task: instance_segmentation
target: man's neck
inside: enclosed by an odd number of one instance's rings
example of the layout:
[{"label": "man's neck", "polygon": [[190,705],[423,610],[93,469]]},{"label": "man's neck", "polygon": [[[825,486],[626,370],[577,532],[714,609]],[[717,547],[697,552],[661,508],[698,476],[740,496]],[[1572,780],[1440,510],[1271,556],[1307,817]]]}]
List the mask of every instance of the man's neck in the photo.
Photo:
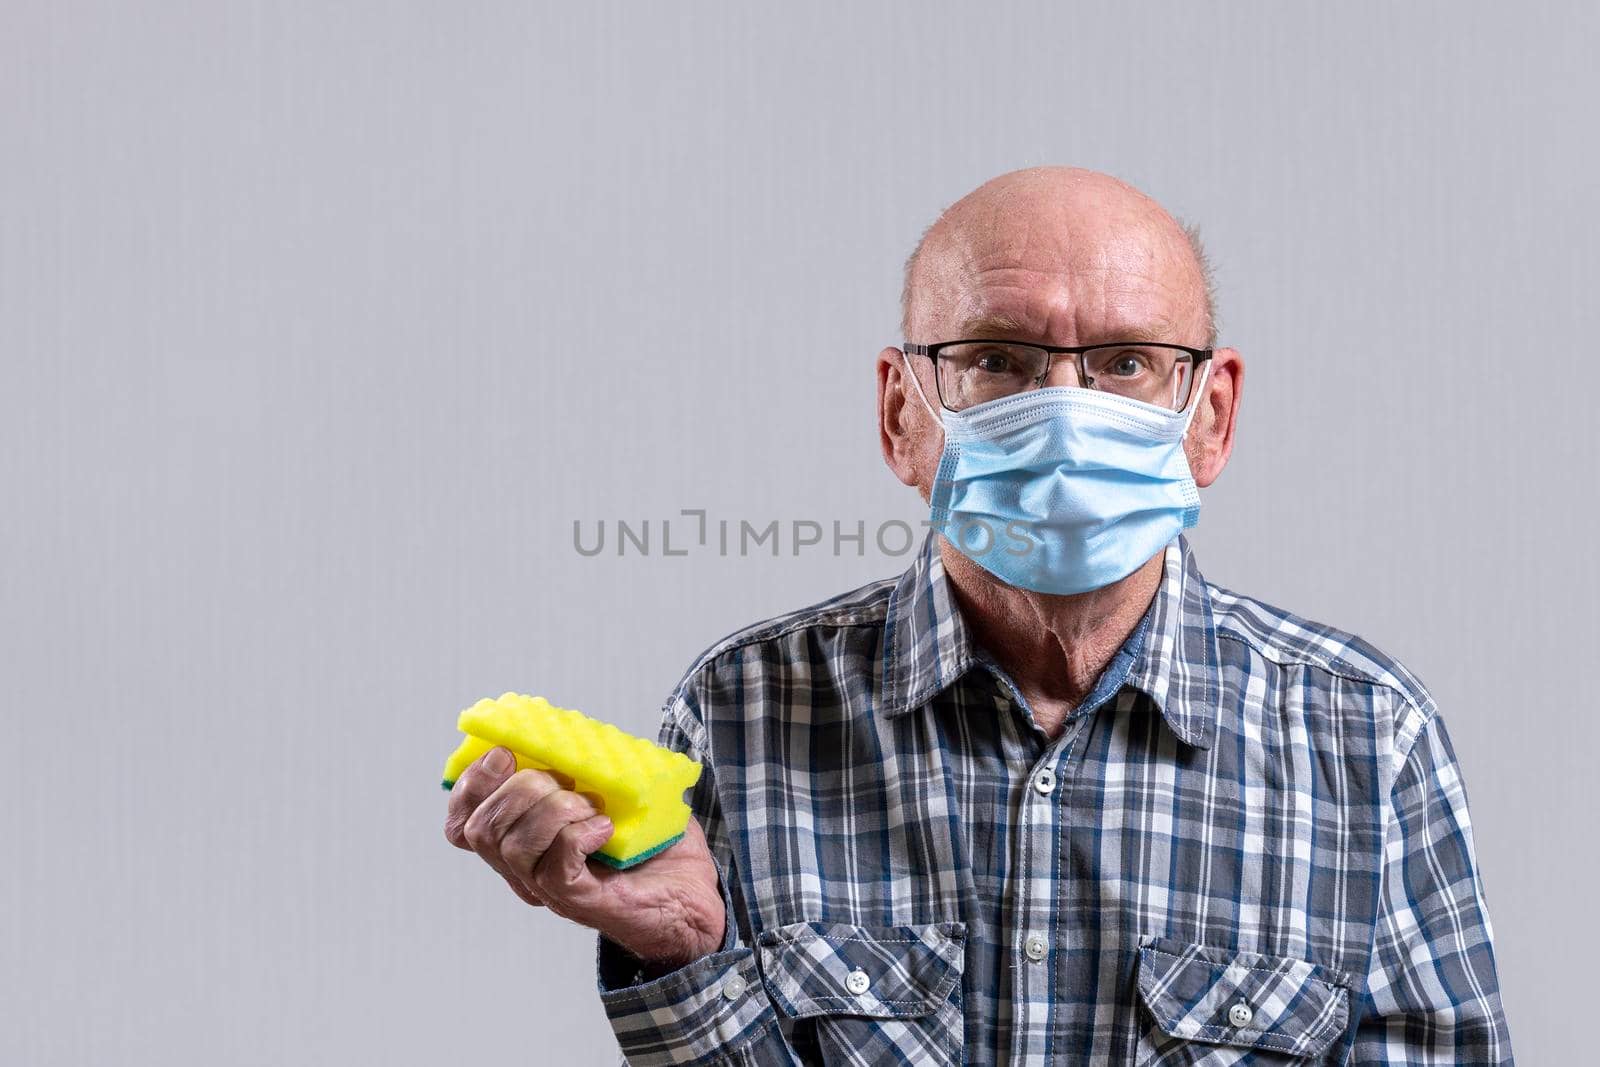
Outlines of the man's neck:
[{"label": "man's neck", "polygon": [[1089,694],[1102,672],[1140,621],[1161,583],[1164,567],[1164,551],[1123,579],[1103,588],[1072,595],[1040,594],[1005,584],[941,539],[939,549],[955,600],[974,642],[986,650],[1008,673],[1032,709],[1036,724],[1052,739],[1059,735],[1064,718]]}]

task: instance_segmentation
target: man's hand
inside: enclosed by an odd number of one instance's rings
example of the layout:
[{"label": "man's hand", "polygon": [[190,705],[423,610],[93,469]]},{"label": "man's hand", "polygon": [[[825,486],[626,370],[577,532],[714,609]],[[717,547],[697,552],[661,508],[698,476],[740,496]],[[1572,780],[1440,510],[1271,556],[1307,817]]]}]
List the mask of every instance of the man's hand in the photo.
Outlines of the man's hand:
[{"label": "man's hand", "polygon": [[475,852],[502,876],[519,897],[600,932],[641,959],[667,968],[681,965],[720,949],[725,934],[725,913],[717,875],[701,828],[691,815],[684,838],[636,868],[621,871],[587,863],[587,856],[609,840],[613,827],[590,797],[570,790],[571,783],[550,772],[529,769],[513,772],[516,763],[507,748],[495,747],[462,773],[450,792],[444,836],[457,847]]}]

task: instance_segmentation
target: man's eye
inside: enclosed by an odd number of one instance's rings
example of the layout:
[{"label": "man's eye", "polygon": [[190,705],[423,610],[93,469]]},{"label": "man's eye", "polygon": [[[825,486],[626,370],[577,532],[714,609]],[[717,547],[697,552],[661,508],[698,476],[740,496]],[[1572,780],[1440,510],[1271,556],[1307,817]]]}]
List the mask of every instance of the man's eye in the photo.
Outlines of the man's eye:
[{"label": "man's eye", "polygon": [[978,370],[991,374],[1004,374],[1009,373],[1014,369],[1011,358],[1007,353],[997,350],[993,350],[978,355],[974,361],[974,365]]},{"label": "man's eye", "polygon": [[1136,350],[1125,350],[1114,354],[1106,362],[1101,372],[1116,377],[1128,378],[1138,376],[1149,369],[1149,360]]}]

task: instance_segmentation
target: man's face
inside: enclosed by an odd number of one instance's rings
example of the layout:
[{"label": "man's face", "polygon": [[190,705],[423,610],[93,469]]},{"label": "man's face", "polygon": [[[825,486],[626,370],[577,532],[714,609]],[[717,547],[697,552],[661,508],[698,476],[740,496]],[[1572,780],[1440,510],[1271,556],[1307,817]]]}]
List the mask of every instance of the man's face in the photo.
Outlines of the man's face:
[{"label": "man's face", "polygon": [[[930,234],[914,278],[908,313],[908,341],[927,343],[966,337],[990,337],[1064,345],[1130,340],[1162,341],[1205,348],[1209,333],[1203,275],[1183,230],[1157,205],[1115,180],[1086,171],[1032,181],[996,179],[950,209]],[[889,412],[907,437],[898,457],[913,471],[909,480],[885,447],[891,466],[927,498],[943,441],[937,424],[896,370],[880,368],[880,391],[903,384],[911,400],[904,411]],[[1198,395],[1190,402],[1199,405],[1185,448],[1198,484],[1210,484],[1226,458],[1226,442],[1206,441],[1217,429],[1218,413],[1209,409],[1207,397]],[[1230,399],[1225,435],[1231,443],[1231,400],[1238,353],[1220,349],[1206,393],[1211,393],[1220,377]],[[908,358],[930,403],[938,407],[932,364],[924,356]],[[1046,385],[1072,384],[1070,363],[1058,360]],[[904,369],[895,349],[885,349],[893,363]]]}]

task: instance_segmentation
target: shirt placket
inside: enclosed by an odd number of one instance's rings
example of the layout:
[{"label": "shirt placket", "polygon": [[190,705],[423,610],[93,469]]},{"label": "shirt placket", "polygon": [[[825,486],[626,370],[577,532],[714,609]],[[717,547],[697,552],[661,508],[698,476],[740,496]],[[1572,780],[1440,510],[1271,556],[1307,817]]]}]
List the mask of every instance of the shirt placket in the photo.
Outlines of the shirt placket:
[{"label": "shirt placket", "polygon": [[[1083,718],[1076,714],[1068,718],[1059,737],[1050,742],[1025,771],[1026,779],[1021,785],[1014,859],[1014,893],[1002,934],[1009,944],[1015,1000],[1013,1041],[1009,1064],[1042,1067],[1049,1062],[1058,951],[1063,809],[1060,798],[1071,755]],[[1032,711],[1011,683],[1001,675],[999,680],[1021,712],[1032,722]]]}]

